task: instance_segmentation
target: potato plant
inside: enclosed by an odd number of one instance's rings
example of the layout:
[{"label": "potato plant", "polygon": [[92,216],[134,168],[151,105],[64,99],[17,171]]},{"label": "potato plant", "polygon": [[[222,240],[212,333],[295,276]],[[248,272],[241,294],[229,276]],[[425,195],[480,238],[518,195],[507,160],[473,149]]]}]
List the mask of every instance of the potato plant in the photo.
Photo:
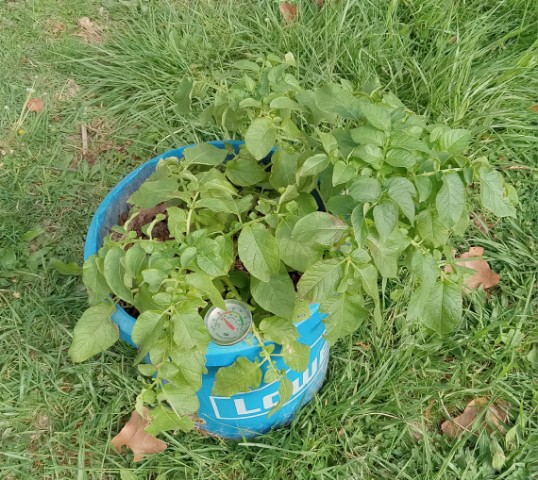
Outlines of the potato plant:
[{"label": "potato plant", "polygon": [[[155,172],[128,201],[132,206],[127,221],[106,238],[100,252],[85,263],[83,271],[91,305],[76,325],[70,356],[79,362],[110,347],[119,337],[111,316],[119,302],[133,306],[139,313],[131,338],[139,347],[136,363],[148,380],[137,400],[137,407],[148,406],[154,421],[147,430],[153,433],[167,430],[192,428],[198,407],[196,392],[200,389],[210,337],[202,319],[209,306],[224,308],[224,299],[234,298],[250,304],[254,319],[253,333],[261,348],[258,362],[242,358],[218,372],[213,394],[230,395],[257,387],[263,382],[281,381],[279,406],[291,396],[291,384],[273,362],[275,343],[282,346],[281,354],[289,367],[300,372],[308,365],[308,347],[300,343],[294,323],[308,312],[309,303],[320,303],[320,311],[327,313],[325,338],[331,343],[352,333],[367,320],[382,328],[383,314],[379,293],[380,284],[405,275],[411,294],[406,319],[444,336],[461,323],[464,269],[456,264],[450,243],[451,236],[465,234],[471,211],[478,207],[500,217],[515,216],[516,192],[485,159],[468,154],[471,132],[430,123],[407,109],[391,92],[359,92],[347,81],[305,88],[291,72],[296,62],[289,53],[283,61],[273,58],[239,62],[226,80],[216,83],[183,79],[176,94],[176,108],[184,113],[204,107],[196,121],[215,124],[245,142],[238,152],[204,143],[185,150],[184,158],[161,160]],[[154,208],[160,210],[138,230],[130,227]],[[153,233],[164,225],[168,234],[158,239]]]}]

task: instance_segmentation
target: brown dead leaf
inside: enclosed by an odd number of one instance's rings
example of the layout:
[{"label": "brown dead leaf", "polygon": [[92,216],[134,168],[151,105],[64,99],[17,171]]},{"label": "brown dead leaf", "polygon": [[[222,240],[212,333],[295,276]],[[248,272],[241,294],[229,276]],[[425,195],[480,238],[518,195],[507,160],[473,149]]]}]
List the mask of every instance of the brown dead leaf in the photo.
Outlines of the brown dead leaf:
[{"label": "brown dead leaf", "polygon": [[40,112],[44,109],[45,105],[44,99],[40,98],[33,98],[31,97],[27,102],[26,106],[29,112]]},{"label": "brown dead leaf", "polygon": [[296,5],[286,2],[281,2],[280,5],[280,9],[283,19],[286,24],[292,24],[297,20],[298,14]]},{"label": "brown dead leaf", "polygon": [[534,112],[537,113],[538,113],[538,104],[536,104],[531,106],[530,105],[529,109]]},{"label": "brown dead leaf", "polygon": [[101,27],[87,17],[80,17],[77,21],[79,28],[79,32],[74,35],[77,36],[89,43],[101,43],[103,40],[102,31]]},{"label": "brown dead leaf", "polygon": [[65,25],[61,22],[58,22],[54,23],[51,29],[51,31],[53,34],[57,34],[63,32],[65,29]]},{"label": "brown dead leaf", "polygon": [[144,431],[144,428],[149,424],[150,420],[147,409],[144,409],[144,418],[135,410],[132,414],[129,420],[122,429],[110,442],[120,454],[124,445],[132,450],[134,454],[134,462],[140,461],[146,454],[160,453],[167,448],[167,444],[163,441]]},{"label": "brown dead leaf", "polygon": [[469,402],[462,414],[452,419],[442,423],[441,427],[442,433],[455,439],[465,432],[472,431],[472,427],[479,416],[483,415],[478,426],[479,430],[485,428],[489,434],[496,430],[503,434],[506,433],[504,425],[508,419],[508,403],[503,401],[491,403],[488,398],[477,398]]},{"label": "brown dead leaf", "polygon": [[[499,284],[500,280],[500,275],[492,271],[486,260],[480,259],[472,260],[474,258],[483,256],[484,252],[483,247],[470,247],[468,252],[464,252],[460,256],[456,257],[458,265],[474,270],[475,270],[475,274],[466,279],[465,284],[472,289],[475,289],[482,285],[485,291]],[[448,265],[445,270],[450,273],[453,269]]]}]

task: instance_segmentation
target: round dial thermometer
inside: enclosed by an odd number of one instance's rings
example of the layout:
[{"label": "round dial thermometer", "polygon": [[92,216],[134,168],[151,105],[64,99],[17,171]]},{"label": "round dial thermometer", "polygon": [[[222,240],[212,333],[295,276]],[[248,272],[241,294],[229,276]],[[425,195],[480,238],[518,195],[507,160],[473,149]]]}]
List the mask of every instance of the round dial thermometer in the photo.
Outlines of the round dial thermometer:
[{"label": "round dial thermometer", "polygon": [[227,309],[225,310],[215,307],[211,307],[207,312],[205,316],[205,323],[213,342],[222,345],[231,345],[239,342],[245,337],[250,329],[252,322],[252,316],[247,304],[236,300],[227,299],[225,302]]}]

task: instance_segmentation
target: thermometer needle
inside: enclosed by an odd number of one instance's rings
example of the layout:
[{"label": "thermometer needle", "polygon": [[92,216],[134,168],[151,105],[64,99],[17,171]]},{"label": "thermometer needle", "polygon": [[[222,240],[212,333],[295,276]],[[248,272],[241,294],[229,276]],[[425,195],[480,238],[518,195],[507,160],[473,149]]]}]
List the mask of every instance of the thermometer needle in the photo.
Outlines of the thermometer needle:
[{"label": "thermometer needle", "polygon": [[227,326],[233,331],[235,331],[235,327],[228,321],[229,320],[223,319]]}]

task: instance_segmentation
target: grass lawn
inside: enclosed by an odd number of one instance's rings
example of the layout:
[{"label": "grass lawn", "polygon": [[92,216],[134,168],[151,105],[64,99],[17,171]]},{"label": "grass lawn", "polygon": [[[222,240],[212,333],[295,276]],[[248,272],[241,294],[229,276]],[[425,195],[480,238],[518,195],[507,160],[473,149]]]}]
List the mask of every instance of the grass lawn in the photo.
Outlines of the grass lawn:
[{"label": "grass lawn", "polygon": [[[326,0],[321,10],[304,0],[298,22],[284,27],[275,0],[125,0],[21,0],[0,3],[0,422],[0,479],[236,479],[529,479],[538,477],[538,294],[538,8],[533,0],[391,1]],[[395,92],[406,105],[432,120],[474,130],[473,155],[487,155],[516,185],[521,202],[517,220],[502,219],[484,228],[473,227],[468,238],[458,240],[453,247],[483,246],[494,270],[503,278],[489,299],[478,291],[466,302],[465,319],[457,331],[442,340],[404,321],[409,292],[394,281],[386,293],[383,331],[375,332],[369,325],[332,350],[328,378],[318,397],[298,414],[290,428],[277,430],[250,442],[229,442],[192,433],[165,436],[169,449],[135,464],[130,454],[118,455],[109,443],[132,412],[140,378],[132,364],[135,352],[122,344],[84,364],[72,364],[67,357],[73,326],[86,306],[86,295],[79,276],[59,274],[57,261],[81,263],[83,240],[94,210],[111,187],[136,165],[174,146],[226,137],[226,132],[194,129],[188,118],[175,113],[173,98],[183,74],[223,79],[230,63],[250,55],[284,54],[291,50],[298,61],[297,74],[308,85],[342,77],[357,85],[381,85]],[[441,434],[440,422],[459,413],[475,397],[507,400],[512,406],[508,434],[469,433],[454,441]],[[42,112],[29,112],[23,108],[30,89],[46,102]],[[87,16],[103,30],[79,27],[76,19]],[[83,148],[81,131],[87,132],[88,144]]]}]

